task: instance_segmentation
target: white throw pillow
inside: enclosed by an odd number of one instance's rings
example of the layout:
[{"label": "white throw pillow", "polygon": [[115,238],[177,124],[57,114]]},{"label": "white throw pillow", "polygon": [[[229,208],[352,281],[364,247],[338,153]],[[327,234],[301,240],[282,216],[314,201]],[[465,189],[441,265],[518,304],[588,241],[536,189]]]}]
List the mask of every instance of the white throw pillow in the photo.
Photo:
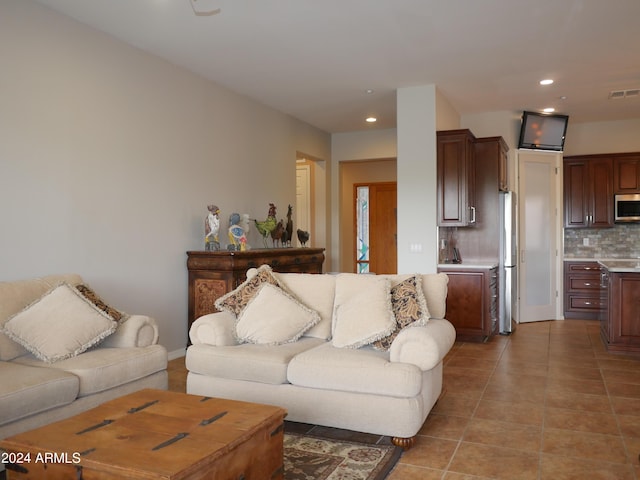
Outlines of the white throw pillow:
[{"label": "white throw pillow", "polygon": [[266,345],[277,345],[296,341],[308,330],[320,321],[320,315],[299,302],[292,296],[278,287],[269,283],[263,283],[259,288],[257,293],[248,303],[239,315],[236,324],[236,333],[238,340],[242,342]]},{"label": "white throw pillow", "polygon": [[336,302],[334,310],[332,337],[332,344],[339,348],[358,348],[368,345],[389,335],[395,330],[396,323],[391,304],[390,281],[385,278],[372,275],[346,274],[339,274],[336,280]]},{"label": "white throw pillow", "polygon": [[4,325],[3,333],[22,345],[40,360],[50,363],[78,355],[101,341],[116,330],[118,324],[106,314],[98,308],[73,287],[65,283],[58,286],[48,292],[38,300],[10,318]]}]

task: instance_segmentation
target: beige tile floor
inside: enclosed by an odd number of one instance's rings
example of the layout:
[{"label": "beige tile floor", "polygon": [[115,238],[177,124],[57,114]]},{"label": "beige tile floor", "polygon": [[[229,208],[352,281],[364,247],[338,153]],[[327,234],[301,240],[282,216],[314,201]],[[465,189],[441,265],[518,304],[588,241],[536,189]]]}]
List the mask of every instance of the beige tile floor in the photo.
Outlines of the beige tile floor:
[{"label": "beige tile floor", "polygon": [[[445,359],[444,374],[444,392],[423,426],[414,447],[405,453],[389,476],[389,480],[481,480],[485,479],[524,480],[640,480],[640,358],[607,354],[599,337],[599,323],[594,321],[566,320],[520,324],[511,336],[498,336],[483,344],[457,342]],[[169,363],[170,389],[185,391],[184,360],[178,359]]]}]

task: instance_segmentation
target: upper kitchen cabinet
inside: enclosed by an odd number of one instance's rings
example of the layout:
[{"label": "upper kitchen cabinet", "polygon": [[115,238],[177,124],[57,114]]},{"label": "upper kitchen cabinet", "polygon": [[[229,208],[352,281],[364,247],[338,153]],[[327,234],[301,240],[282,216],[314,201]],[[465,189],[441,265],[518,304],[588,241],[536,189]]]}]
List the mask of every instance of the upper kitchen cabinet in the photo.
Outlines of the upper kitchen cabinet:
[{"label": "upper kitchen cabinet", "polygon": [[631,194],[640,193],[640,153],[634,153],[630,154],[619,154],[614,156],[614,194],[624,194],[629,193]]},{"label": "upper kitchen cabinet", "polygon": [[468,129],[437,131],[437,194],[438,226],[448,227],[471,226],[475,224],[476,215],[475,206],[475,185],[474,150],[475,136]]},{"label": "upper kitchen cabinet", "polygon": [[564,228],[581,228],[585,227],[598,228],[614,227],[613,204],[613,161],[612,157],[590,156],[573,156],[564,158]]},{"label": "upper kitchen cabinet", "polygon": [[502,137],[499,136],[495,137],[486,137],[476,139],[475,148],[475,154],[476,168],[483,168],[484,162],[491,162],[496,161],[498,166],[498,175],[497,182],[499,191],[509,191],[508,162],[508,146]]}]

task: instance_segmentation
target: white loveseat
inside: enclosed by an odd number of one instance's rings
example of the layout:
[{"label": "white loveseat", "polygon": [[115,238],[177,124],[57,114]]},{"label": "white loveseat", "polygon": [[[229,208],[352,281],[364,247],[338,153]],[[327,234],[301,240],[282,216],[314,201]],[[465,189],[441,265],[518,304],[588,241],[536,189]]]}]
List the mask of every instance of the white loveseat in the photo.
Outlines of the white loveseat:
[{"label": "white loveseat", "polygon": [[[0,439],[55,421],[63,419],[94,407],[106,401],[143,388],[167,389],[167,350],[158,343],[158,329],[154,319],[140,315],[126,316],[111,324],[104,303],[97,307],[98,315],[86,301],[87,296],[76,300],[77,288],[84,283],[78,274],[66,274],[34,279],[0,283]],[[43,359],[36,356],[24,347],[25,343]],[[33,314],[24,316],[28,309]],[[100,298],[92,297],[97,303]],[[17,334],[21,340],[15,341]]]},{"label": "white loveseat", "polygon": [[[390,436],[396,445],[409,448],[442,391],[443,359],[455,342],[455,328],[444,318],[448,277],[442,274],[384,276],[380,275],[274,273],[265,266],[248,271],[246,283],[215,303],[223,311],[203,316],[194,322],[190,331],[191,345],[186,352],[187,393],[248,401],[283,406],[288,412],[287,420]],[[271,282],[257,281],[257,277],[272,277]],[[273,292],[278,289],[285,293],[277,297]],[[283,325],[292,327],[293,331],[285,332]],[[276,289],[263,284],[276,283]],[[311,318],[308,324],[298,319]]]}]

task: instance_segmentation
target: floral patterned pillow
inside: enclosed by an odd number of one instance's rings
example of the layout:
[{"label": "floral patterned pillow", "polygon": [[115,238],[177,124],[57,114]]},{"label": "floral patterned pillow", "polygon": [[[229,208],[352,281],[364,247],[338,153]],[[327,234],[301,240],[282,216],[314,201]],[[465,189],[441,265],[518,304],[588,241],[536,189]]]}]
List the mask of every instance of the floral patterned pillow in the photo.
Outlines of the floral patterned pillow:
[{"label": "floral patterned pillow", "polygon": [[411,325],[424,325],[428,320],[430,315],[427,306],[426,300],[423,293],[420,274],[410,277],[391,288],[391,299],[392,307],[396,320],[396,329],[388,336],[373,343],[374,348],[384,351],[388,351],[393,341],[402,329]]},{"label": "floral patterned pillow", "polygon": [[281,287],[270,266],[265,264],[259,267],[256,274],[246,280],[235,289],[220,297],[215,302],[215,307],[220,311],[225,311],[232,314],[237,318],[247,306],[251,300],[258,292],[263,283],[269,283],[276,286]]}]

